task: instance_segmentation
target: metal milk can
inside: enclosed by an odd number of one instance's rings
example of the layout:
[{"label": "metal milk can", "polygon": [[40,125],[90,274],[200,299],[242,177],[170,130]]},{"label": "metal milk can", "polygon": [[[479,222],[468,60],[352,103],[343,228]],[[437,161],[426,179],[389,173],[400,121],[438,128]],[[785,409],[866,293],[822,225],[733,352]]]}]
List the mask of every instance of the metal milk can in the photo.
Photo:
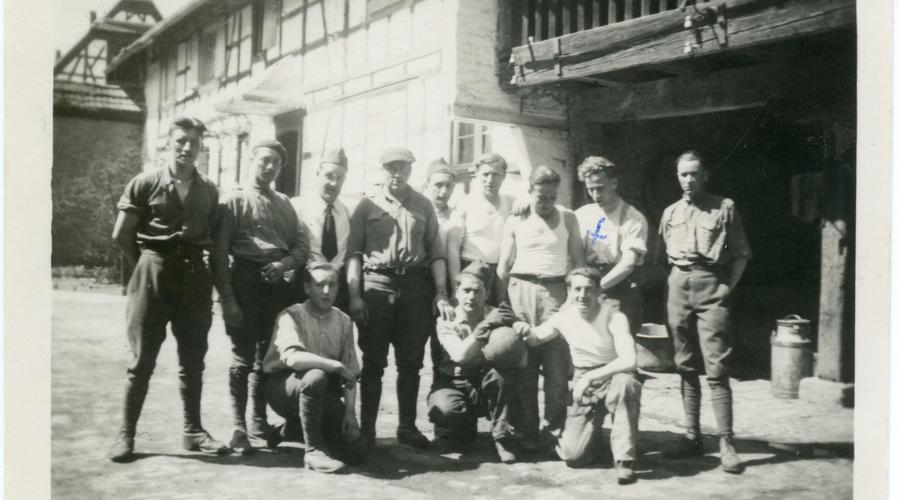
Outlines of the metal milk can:
[{"label": "metal milk can", "polygon": [[798,315],[793,314],[782,319],[776,320],[776,330],[772,332],[771,342],[772,346],[771,359],[771,388],[773,396],[780,398],[793,399],[797,398],[800,380],[813,374],[814,355],[811,349],[810,328],[810,321],[802,318]]}]

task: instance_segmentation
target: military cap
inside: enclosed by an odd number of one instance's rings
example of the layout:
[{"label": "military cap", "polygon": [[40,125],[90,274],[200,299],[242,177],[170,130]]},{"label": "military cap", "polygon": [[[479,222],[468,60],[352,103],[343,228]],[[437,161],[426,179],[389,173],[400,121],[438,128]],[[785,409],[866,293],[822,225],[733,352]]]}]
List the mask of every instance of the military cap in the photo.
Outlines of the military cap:
[{"label": "military cap", "polygon": [[348,161],[343,148],[336,148],[325,151],[321,158],[319,163],[320,165],[328,163],[342,166],[347,167],[348,165]]},{"label": "military cap", "polygon": [[477,278],[485,285],[490,282],[490,279],[493,272],[489,265],[480,260],[474,260],[460,272],[466,274],[471,275]]},{"label": "military cap", "polygon": [[408,149],[397,147],[389,148],[383,151],[380,158],[380,161],[382,165],[397,161],[402,161],[407,163],[411,163],[415,162],[415,157]]},{"label": "military cap", "polygon": [[428,168],[426,179],[430,179],[433,174],[440,173],[445,173],[449,174],[455,178],[455,174],[450,165],[442,158],[432,161]]},{"label": "military cap", "polygon": [[287,162],[287,151],[283,145],[279,141],[271,139],[263,139],[255,143],[251,149],[251,151],[261,148],[267,148],[272,150],[278,153],[284,166]]}]

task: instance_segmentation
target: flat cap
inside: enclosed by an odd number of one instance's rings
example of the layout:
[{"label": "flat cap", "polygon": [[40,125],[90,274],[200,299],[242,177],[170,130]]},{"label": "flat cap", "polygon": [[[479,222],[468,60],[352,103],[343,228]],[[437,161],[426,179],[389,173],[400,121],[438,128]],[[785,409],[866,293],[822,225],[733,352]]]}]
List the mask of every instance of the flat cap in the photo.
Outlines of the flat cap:
[{"label": "flat cap", "polygon": [[408,149],[397,147],[393,148],[389,148],[383,151],[380,158],[380,161],[382,165],[397,161],[402,161],[407,163],[411,163],[415,162],[415,157]]},{"label": "flat cap", "polygon": [[490,282],[491,276],[494,272],[489,265],[482,261],[477,259],[473,261],[460,272],[463,273],[474,276],[477,278],[485,285]]},{"label": "flat cap", "polygon": [[287,152],[285,148],[279,141],[272,139],[264,139],[258,141],[252,146],[251,151],[261,148],[267,148],[272,150],[278,153],[284,166],[287,162]]},{"label": "flat cap", "polygon": [[483,164],[502,164],[504,171],[507,167],[507,163],[505,159],[500,154],[494,153],[489,153],[479,158],[475,163],[476,167]]},{"label": "flat cap", "polygon": [[444,173],[449,174],[455,178],[455,173],[448,163],[442,158],[433,161],[429,164],[426,179],[430,179],[433,174],[440,173]]},{"label": "flat cap", "polygon": [[348,161],[343,148],[337,148],[325,151],[322,156],[319,163],[320,165],[328,163],[348,167]]}]

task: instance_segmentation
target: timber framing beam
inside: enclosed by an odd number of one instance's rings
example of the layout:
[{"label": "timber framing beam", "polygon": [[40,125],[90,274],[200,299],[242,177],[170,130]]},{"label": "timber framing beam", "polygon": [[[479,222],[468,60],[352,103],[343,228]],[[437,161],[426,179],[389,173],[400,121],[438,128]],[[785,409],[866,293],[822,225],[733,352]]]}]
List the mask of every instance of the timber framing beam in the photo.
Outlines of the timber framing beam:
[{"label": "timber framing beam", "polygon": [[[700,26],[690,29],[684,27],[687,13],[675,10],[629,20],[513,48],[511,58],[515,65],[515,84],[519,86],[533,86],[650,65],[665,64],[730,50],[745,49],[765,44],[851,27],[856,23],[855,0],[723,0],[698,4],[718,11],[725,22]],[[694,49],[686,51],[686,43],[694,43]]]}]

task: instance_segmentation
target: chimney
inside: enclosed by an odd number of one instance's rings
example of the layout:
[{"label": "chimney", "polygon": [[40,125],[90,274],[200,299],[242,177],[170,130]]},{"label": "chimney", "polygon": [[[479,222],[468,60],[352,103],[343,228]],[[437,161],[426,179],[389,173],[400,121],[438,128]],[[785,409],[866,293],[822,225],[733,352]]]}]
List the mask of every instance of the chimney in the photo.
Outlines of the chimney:
[{"label": "chimney", "polygon": [[97,16],[96,11],[92,10],[90,12],[90,23],[92,23],[96,20]]}]

